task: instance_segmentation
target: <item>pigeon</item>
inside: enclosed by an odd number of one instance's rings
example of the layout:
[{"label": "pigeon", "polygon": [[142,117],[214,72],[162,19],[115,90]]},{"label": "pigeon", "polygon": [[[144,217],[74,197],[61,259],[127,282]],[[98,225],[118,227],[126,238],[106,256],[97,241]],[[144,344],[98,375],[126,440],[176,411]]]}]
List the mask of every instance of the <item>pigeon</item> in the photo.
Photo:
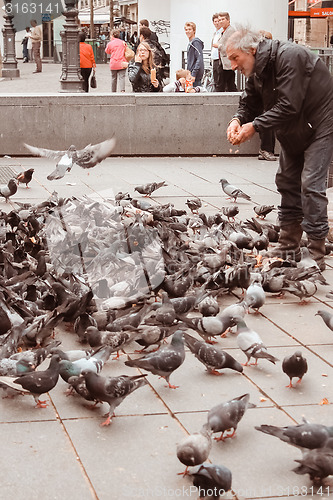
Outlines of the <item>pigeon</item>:
[{"label": "pigeon", "polygon": [[220,500],[220,497],[225,497],[225,493],[231,489],[232,481],[232,473],[228,468],[222,465],[208,464],[201,464],[197,471],[192,473],[193,481],[193,485],[199,489],[200,498]]},{"label": "pigeon", "polygon": [[317,315],[321,317],[328,328],[332,331],[333,331],[333,314],[328,311],[323,310],[319,310],[315,315]]},{"label": "pigeon", "polygon": [[206,317],[211,316],[216,316],[219,312],[220,310],[219,305],[217,301],[214,297],[208,296],[207,296],[200,301],[197,307],[199,312],[204,316]]},{"label": "pigeon", "polygon": [[73,165],[76,164],[84,168],[92,168],[110,155],[116,144],[116,140],[113,136],[112,138],[95,145],[87,145],[83,150],[77,150],[75,146],[71,145],[67,151],[59,151],[39,148],[25,144],[25,146],[33,155],[51,158],[60,159],[56,166],[55,170],[48,175],[46,179],[51,180],[60,179],[65,176],[66,171],[70,171]]},{"label": "pigeon", "polygon": [[12,178],[11,178],[8,183],[7,185],[1,185],[0,188],[0,196],[4,197],[7,204],[7,201],[8,203],[10,197],[14,195],[17,191],[17,183],[16,179]]},{"label": "pigeon", "polygon": [[21,183],[26,184],[26,188],[30,187],[27,185],[31,182],[34,171],[34,169],[32,168],[27,170],[26,170],[18,174],[16,178],[18,182],[18,184]]},{"label": "pigeon", "polygon": [[210,345],[205,342],[197,340],[189,334],[185,333],[184,334],[185,343],[198,360],[205,365],[209,373],[215,375],[222,375],[217,370],[228,368],[242,373],[243,369],[242,365],[229,354],[222,350],[216,348]]},{"label": "pigeon", "polygon": [[257,217],[264,219],[270,212],[274,210],[274,205],[268,205],[270,206],[264,205],[256,205],[253,209],[256,214]]},{"label": "pigeon", "polygon": [[245,293],[244,301],[247,305],[249,307],[253,308],[258,313],[260,306],[261,308],[265,301],[265,291],[264,291],[262,286],[258,281],[254,281],[247,289]]},{"label": "pigeon", "polygon": [[323,479],[333,474],[333,438],[329,438],[326,442],[324,447],[311,450],[305,453],[301,459],[296,460],[300,465],[292,470],[296,473],[301,475],[304,474],[309,474],[311,480],[315,483],[321,483]]},{"label": "pigeon", "polygon": [[299,304],[306,304],[305,299],[313,296],[317,292],[317,288],[316,284],[308,279],[303,280],[293,281],[285,280],[284,285],[281,291],[286,291],[298,297],[300,300]]},{"label": "pigeon", "polygon": [[296,351],[293,355],[287,356],[283,359],[282,365],[282,369],[285,374],[290,378],[290,384],[286,387],[291,388],[293,387],[292,382],[292,378],[297,377],[300,379],[296,383],[300,383],[305,373],[307,372],[308,368],[307,362],[300,351]]},{"label": "pigeon", "polygon": [[229,219],[227,220],[234,219],[239,212],[239,208],[237,205],[233,205],[233,206],[226,207],[222,207],[222,213]]},{"label": "pigeon", "polygon": [[84,371],[91,371],[95,373],[99,373],[103,367],[105,363],[109,358],[112,351],[112,347],[106,346],[97,351],[95,354],[89,357],[84,357],[75,361],[71,361],[66,359],[61,359],[59,366],[59,371],[60,375],[64,381],[68,382],[68,379],[72,376],[78,376]]},{"label": "pigeon", "polygon": [[264,433],[274,436],[287,443],[298,448],[303,452],[306,450],[324,447],[328,439],[333,437],[333,426],[327,426],[320,424],[315,424],[304,422],[304,423],[297,425],[282,427],[267,425],[256,426],[255,429]]},{"label": "pigeon", "polygon": [[266,348],[257,332],[248,328],[243,320],[237,321],[237,344],[247,357],[247,362],[243,365],[247,366],[251,358],[252,357],[256,359],[254,365],[258,365],[258,359],[261,358],[266,359],[274,364],[278,359],[272,355],[268,353]]},{"label": "pigeon", "polygon": [[121,404],[126,397],[137,389],[147,384],[146,375],[129,376],[123,375],[116,377],[104,377],[90,371],[85,370],[81,373],[85,380],[87,389],[94,400],[106,402],[109,404],[109,411],[107,415],[107,419],[100,426],[105,426],[111,424],[111,418],[115,408]]},{"label": "pigeon", "polygon": [[[234,437],[237,429],[238,424],[244,415],[247,408],[252,408],[256,406],[249,402],[250,396],[248,393],[218,405],[211,409],[208,414],[208,426],[214,433],[221,432],[221,436],[217,438],[213,438],[217,441],[221,441],[229,437]],[[231,435],[224,435],[224,433],[230,429],[234,429]]]},{"label": "pigeon", "polygon": [[212,446],[212,442],[211,437],[212,431],[208,427],[206,423],[200,431],[187,436],[180,441],[177,446],[177,457],[181,463],[183,463],[186,467],[185,471],[177,474],[184,476],[188,474],[188,467],[197,465],[201,464],[207,460]]},{"label": "pigeon", "polygon": [[59,377],[60,361],[60,357],[57,355],[53,355],[50,362],[49,367],[44,371],[36,371],[22,375],[22,376],[14,380],[13,382],[22,386],[22,388],[31,393],[35,400],[36,404],[36,408],[43,408],[47,407],[46,401],[40,401],[39,396],[53,389],[57,383]]},{"label": "pigeon", "polygon": [[128,360],[124,364],[131,367],[135,367],[149,371],[154,374],[164,378],[167,382],[170,389],[175,389],[179,386],[170,385],[169,379],[170,375],[178,368],[181,366],[185,359],[184,339],[182,330],[177,330],[172,337],[171,344],[158,349],[156,352],[152,352],[141,358],[133,360]]},{"label": "pigeon", "polygon": [[243,198],[247,200],[251,200],[250,196],[248,195],[238,188],[228,183],[229,182],[225,179],[223,177],[220,181],[222,189],[224,192],[226,194],[236,202],[238,197]]},{"label": "pigeon", "polygon": [[95,327],[87,327],[87,336],[88,342],[91,347],[98,347],[103,345],[109,347],[111,353],[117,351],[117,355],[115,359],[119,359],[119,351],[124,349],[124,347],[132,342],[142,338],[142,333],[131,327],[131,328],[127,330],[117,331],[115,332],[111,331],[100,331]]},{"label": "pigeon", "polygon": [[171,326],[174,322],[176,318],[176,315],[174,307],[167,293],[163,291],[161,292],[162,298],[162,306],[157,309],[155,317],[157,323],[162,325],[165,326]]},{"label": "pigeon", "polygon": [[168,185],[164,182],[166,181],[163,181],[158,183],[156,182],[149,183],[142,185],[137,186],[133,189],[137,192],[146,196],[151,196],[152,193],[158,189]]},{"label": "pigeon", "polygon": [[5,358],[0,360],[0,377],[16,377],[29,372],[34,371],[35,367],[31,361],[24,359],[15,360],[10,358]]},{"label": "pigeon", "polygon": [[194,198],[196,199],[187,199],[187,201],[185,203],[191,211],[193,213],[198,213],[199,208],[201,208],[202,204],[201,200],[198,198]]}]

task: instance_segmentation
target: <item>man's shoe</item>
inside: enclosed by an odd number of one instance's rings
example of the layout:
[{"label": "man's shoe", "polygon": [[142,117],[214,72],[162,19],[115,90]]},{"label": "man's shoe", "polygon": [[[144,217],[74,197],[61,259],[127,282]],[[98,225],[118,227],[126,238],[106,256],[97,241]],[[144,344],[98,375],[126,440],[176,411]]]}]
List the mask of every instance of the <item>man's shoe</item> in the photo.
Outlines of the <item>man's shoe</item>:
[{"label": "man's shoe", "polygon": [[34,73],[32,74],[36,73],[39,73],[43,71],[39,70],[36,70],[32,72]]},{"label": "man's shoe", "polygon": [[261,160],[271,161],[275,161],[277,160],[277,156],[276,158],[273,153],[265,151],[260,149],[258,159]]}]

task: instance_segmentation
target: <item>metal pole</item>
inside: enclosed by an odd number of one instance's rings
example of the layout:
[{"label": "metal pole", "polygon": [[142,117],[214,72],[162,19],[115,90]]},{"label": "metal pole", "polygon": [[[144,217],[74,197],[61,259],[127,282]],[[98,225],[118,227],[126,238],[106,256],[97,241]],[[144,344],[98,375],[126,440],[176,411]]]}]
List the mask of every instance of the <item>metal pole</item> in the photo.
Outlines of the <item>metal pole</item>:
[{"label": "metal pole", "polygon": [[5,20],[4,26],[2,30],[3,34],[4,48],[4,55],[3,62],[2,77],[7,78],[13,78],[20,77],[20,72],[17,66],[17,62],[15,50],[15,31],[12,20],[13,20],[14,16],[12,13],[13,9],[11,2],[11,0],[5,0],[5,10],[6,14],[3,16]]},{"label": "metal pole", "polygon": [[62,73],[60,78],[61,86],[61,91],[66,92],[83,92],[83,80],[80,69],[80,56],[79,52],[78,27],[77,21],[78,11],[75,7],[75,0],[66,0],[66,10],[62,13],[66,17],[66,21],[64,25],[64,30],[60,33],[62,40],[62,51],[63,55],[62,64]]},{"label": "metal pole", "polygon": [[111,32],[111,31],[114,27],[113,10],[114,8],[114,1],[112,0],[110,0],[110,34]]},{"label": "metal pole", "polygon": [[90,39],[94,39],[95,38],[94,25],[94,5],[93,0],[90,0],[90,27],[89,31],[90,35]]}]

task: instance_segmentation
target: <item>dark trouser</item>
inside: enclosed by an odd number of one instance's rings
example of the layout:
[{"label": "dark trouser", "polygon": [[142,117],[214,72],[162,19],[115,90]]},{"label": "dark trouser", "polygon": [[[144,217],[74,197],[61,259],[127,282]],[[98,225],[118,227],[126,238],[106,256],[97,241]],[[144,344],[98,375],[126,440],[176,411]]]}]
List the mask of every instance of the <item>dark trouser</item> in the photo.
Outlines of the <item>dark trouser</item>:
[{"label": "dark trouser", "polygon": [[36,63],[36,71],[41,72],[42,70],[42,64],[41,60],[40,53],[41,42],[33,42],[32,45],[32,50],[34,59]]},{"label": "dark trouser", "polygon": [[275,135],[274,130],[270,129],[266,129],[268,130],[263,130],[259,133],[261,145],[260,143],[260,149],[274,154],[275,140]]},{"label": "dark trouser", "polygon": [[224,70],[223,68],[223,73],[222,78],[223,82],[222,83],[223,91],[228,92],[237,92],[238,90],[235,83],[235,72],[232,70]]},{"label": "dark trouser", "polygon": [[27,43],[23,43],[23,59],[27,60],[27,61],[29,60],[29,56],[27,47]]},{"label": "dark trouser", "polygon": [[286,225],[293,221],[302,220],[302,227],[309,237],[318,240],[326,237],[329,229],[327,211],[327,206],[326,187],[328,171],[332,159],[333,149],[333,133],[313,140],[309,147],[303,153],[296,155],[292,155],[285,150],[281,143],[280,163],[278,171],[276,175],[276,185],[278,190],[281,195],[281,204],[279,207],[279,217],[281,226]]},{"label": "dark trouser", "polygon": [[89,92],[89,79],[92,69],[93,68],[81,68],[81,74],[83,78],[83,87],[84,92]]},{"label": "dark trouser", "polygon": [[202,85],[202,74],[200,77],[196,76],[195,79],[195,81],[193,83],[193,87],[200,86]]},{"label": "dark trouser", "polygon": [[215,60],[213,60],[213,75],[215,87],[215,91],[218,92],[222,92],[223,90],[223,70],[222,65],[219,59]]}]

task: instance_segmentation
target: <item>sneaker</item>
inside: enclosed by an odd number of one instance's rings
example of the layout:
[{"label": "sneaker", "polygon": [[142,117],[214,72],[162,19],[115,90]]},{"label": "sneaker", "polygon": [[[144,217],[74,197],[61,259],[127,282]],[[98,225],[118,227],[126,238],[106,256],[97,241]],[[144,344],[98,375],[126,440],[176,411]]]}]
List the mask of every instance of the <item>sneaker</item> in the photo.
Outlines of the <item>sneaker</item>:
[{"label": "sneaker", "polygon": [[273,153],[265,151],[260,149],[258,159],[261,160],[271,161],[275,161],[277,160],[277,156],[276,158]]}]

